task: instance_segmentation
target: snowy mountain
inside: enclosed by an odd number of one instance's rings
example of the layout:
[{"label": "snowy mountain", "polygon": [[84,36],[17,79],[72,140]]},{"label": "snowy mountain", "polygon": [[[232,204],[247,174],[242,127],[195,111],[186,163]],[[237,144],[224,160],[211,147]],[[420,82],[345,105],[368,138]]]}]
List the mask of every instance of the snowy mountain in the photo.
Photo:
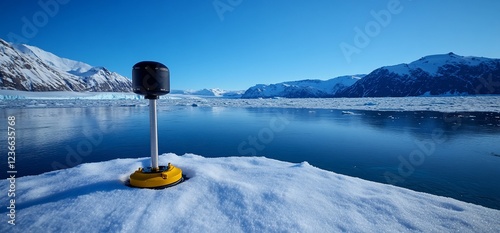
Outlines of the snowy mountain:
[{"label": "snowy mountain", "polygon": [[453,53],[427,56],[408,64],[402,64],[384,67],[375,70],[359,81],[338,93],[336,97],[393,97],[410,96],[433,95],[465,95],[488,94],[500,94],[500,59],[493,59],[480,57],[460,56]]},{"label": "snowy mountain", "polygon": [[0,39],[0,88],[28,91],[83,91],[116,92],[125,92],[131,90],[131,80],[116,73],[110,71],[103,67],[93,67],[85,63],[63,58],[33,46],[12,44]]},{"label": "snowy mountain", "polygon": [[238,98],[242,95],[244,91],[232,91],[224,90],[217,88],[213,88],[211,89],[191,90],[172,90],[171,93],[172,94],[195,95],[199,96],[212,97],[219,97],[234,98]]},{"label": "snowy mountain", "polygon": [[241,98],[269,98],[278,97],[295,98],[332,97],[340,91],[352,85],[357,81],[364,77],[366,75],[353,75],[351,76],[343,76],[331,79],[325,81],[321,80],[308,80],[292,81],[268,85],[260,84],[254,86],[245,91]]}]

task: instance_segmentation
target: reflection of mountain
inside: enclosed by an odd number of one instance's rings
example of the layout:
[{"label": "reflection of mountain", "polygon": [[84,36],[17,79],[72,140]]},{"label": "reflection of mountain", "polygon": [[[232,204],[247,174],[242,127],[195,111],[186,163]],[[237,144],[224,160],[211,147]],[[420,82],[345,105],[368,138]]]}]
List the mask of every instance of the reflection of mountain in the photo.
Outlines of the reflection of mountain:
[{"label": "reflection of mountain", "polygon": [[[84,133],[93,133],[91,134],[101,133],[106,134],[119,128],[108,123],[121,119],[125,119],[133,115],[133,111],[137,111],[143,108],[49,108],[32,108],[28,110],[19,110],[16,114],[16,119],[25,123],[18,130],[20,140],[19,143],[24,143],[24,146],[34,146],[38,148],[45,148],[56,149],[49,146],[62,140],[66,140],[81,137],[85,137]],[[80,128],[77,130],[72,130],[76,127]],[[27,127],[30,130],[22,130]],[[54,117],[59,120],[54,121]]]},{"label": "reflection of mountain", "polygon": [[[341,110],[292,108],[197,108],[182,106],[159,106],[159,152],[174,152],[180,155],[189,152],[193,152],[213,156],[247,156],[251,150],[258,156],[264,156],[275,159],[297,162],[306,161],[315,166],[335,172],[378,182],[385,183],[384,172],[390,171],[397,174],[401,156],[407,158],[411,151],[419,148],[415,142],[431,139],[434,129],[444,129],[448,141],[435,148],[435,156],[428,156],[425,163],[421,164],[410,177],[405,177],[405,182],[397,185],[424,192],[420,185],[429,185],[429,192],[438,194],[441,185],[474,175],[473,184],[451,188],[447,195],[462,200],[498,208],[499,187],[491,193],[491,174],[498,175],[497,158],[490,154],[500,152],[497,141],[500,131],[500,113],[449,114],[434,112],[384,112],[351,110],[355,115],[343,114]],[[118,158],[143,157],[149,156],[148,108],[140,107],[90,108],[11,109],[0,111],[0,118],[6,118],[7,112],[19,116],[19,144],[19,174],[49,172],[54,162],[69,166]],[[95,145],[85,136],[84,131],[109,130],[102,135],[102,142]],[[461,196],[461,191],[470,189],[477,193],[471,198]],[[68,148],[82,152],[80,157],[68,157]],[[477,196],[492,199],[478,201]],[[6,166],[6,160],[0,162],[0,166]],[[0,143],[6,144],[5,136]],[[0,178],[5,178],[6,174],[0,174]]]},{"label": "reflection of mountain", "polygon": [[489,112],[455,113],[446,113],[427,111],[376,111],[354,110],[350,111],[355,115],[348,114],[344,111],[340,110],[318,109],[276,108],[247,108],[246,110],[252,113],[262,115],[281,116],[291,121],[296,120],[302,122],[315,122],[322,121],[330,123],[350,125],[357,124],[363,124],[360,126],[368,126],[386,133],[409,133],[418,138],[427,138],[436,129],[441,129],[447,133],[451,138],[455,135],[466,134],[470,135],[483,134],[500,134],[500,113]]},{"label": "reflection of mountain", "polygon": [[[94,108],[42,108],[10,109],[8,113],[16,116],[16,152],[19,160],[16,164],[18,171],[18,176],[40,174],[40,168],[44,172],[49,170],[71,167],[84,163],[102,161],[118,157],[135,157],[148,155],[149,135],[149,122],[146,114],[149,109],[141,107],[96,107]],[[134,141],[144,146],[143,155],[132,152],[128,149],[123,149],[124,146],[131,144],[126,138],[134,134]],[[7,111],[0,111],[0,117],[6,118]],[[6,161],[0,161],[0,166],[6,166]],[[0,143],[6,143],[5,139],[0,139]],[[5,178],[5,174],[0,174],[0,178]]]}]

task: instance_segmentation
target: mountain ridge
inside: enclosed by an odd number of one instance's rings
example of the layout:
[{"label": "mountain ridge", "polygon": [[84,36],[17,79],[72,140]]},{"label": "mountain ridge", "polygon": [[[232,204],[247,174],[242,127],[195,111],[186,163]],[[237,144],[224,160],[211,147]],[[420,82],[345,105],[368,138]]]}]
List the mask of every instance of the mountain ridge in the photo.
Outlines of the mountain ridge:
[{"label": "mountain ridge", "polygon": [[[251,87],[245,91],[241,98],[274,98],[278,97],[291,98],[368,97],[391,97],[424,96],[472,95],[495,94],[500,94],[500,59],[471,56],[461,56],[450,52],[446,54],[438,54],[425,56],[413,62],[381,67],[365,75],[342,76],[327,80],[309,80],[290,81],[273,84],[259,84]],[[350,81],[341,82],[341,80],[351,77]],[[344,84],[339,87],[335,82]]]},{"label": "mountain ridge", "polygon": [[353,84],[366,75],[360,74],[357,75],[350,75],[342,76],[326,80],[310,79],[283,82],[274,84],[258,84],[246,90],[242,97],[243,98],[273,98],[277,97],[294,98],[317,98],[334,97],[337,92]]},{"label": "mountain ridge", "polygon": [[194,95],[208,97],[219,97],[234,98],[238,98],[242,95],[244,91],[239,91],[225,90],[218,88],[205,88],[203,89],[195,90],[189,89],[185,90],[181,90],[175,89],[176,90],[171,90],[170,94]]},{"label": "mountain ridge", "polygon": [[86,91],[95,92],[127,92],[131,91],[131,80],[114,72],[112,72],[103,67],[92,66],[85,63],[61,57],[33,46],[21,44],[12,44],[0,39],[0,88],[27,91],[75,91],[82,92]]},{"label": "mountain ridge", "polygon": [[[198,95],[208,97],[247,98],[321,98],[344,97],[393,97],[416,96],[500,94],[500,59],[470,56],[462,56],[452,53],[425,56],[412,62],[380,67],[367,74],[350,75],[342,76],[326,80],[308,79],[270,84],[257,84],[244,91],[229,91],[216,88],[196,90],[171,90],[172,94]],[[13,44],[0,39],[0,89],[4,89],[28,91],[65,91],[88,92],[131,92],[131,80],[102,66],[92,66],[83,62],[63,58],[34,46],[22,44]]]},{"label": "mountain ridge", "polygon": [[371,72],[358,82],[338,93],[337,97],[397,97],[431,95],[431,96],[440,95],[467,95],[490,94],[500,94],[500,59],[469,56],[462,56],[452,53],[442,54],[425,56],[413,62],[381,67]]}]

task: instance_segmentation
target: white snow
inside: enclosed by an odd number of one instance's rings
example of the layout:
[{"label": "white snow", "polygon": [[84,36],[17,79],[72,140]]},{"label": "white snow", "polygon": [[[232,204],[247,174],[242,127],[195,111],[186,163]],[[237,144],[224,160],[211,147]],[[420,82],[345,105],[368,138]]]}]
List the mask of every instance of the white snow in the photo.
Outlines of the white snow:
[{"label": "white snow", "polygon": [[312,96],[333,95],[343,88],[353,85],[357,81],[365,76],[364,74],[342,76],[326,80],[318,80],[316,79],[312,80],[308,79],[308,80],[291,81],[273,84],[258,84],[249,88],[243,95],[246,98],[265,98],[280,97],[292,95],[295,92],[299,92],[303,96],[305,91]]},{"label": "white snow", "polygon": [[227,97],[236,98],[241,97],[241,95],[245,92],[241,90],[239,91],[233,91],[225,90],[218,88],[205,89],[207,88],[204,89],[198,90],[190,90],[192,89],[184,90],[171,90],[171,94],[193,95],[197,96],[212,97]]},{"label": "white snow", "polygon": [[290,86],[296,85],[297,86],[305,86],[313,88],[326,93],[335,93],[342,87],[347,87],[353,85],[357,81],[364,77],[364,74],[356,74],[358,75],[353,75],[341,76],[326,80],[305,80],[295,81],[283,82]]},{"label": "white snow", "polygon": [[9,43],[12,47],[28,56],[38,58],[44,62],[60,70],[68,72],[73,74],[78,75],[87,71],[93,67],[90,65],[85,63],[63,58],[57,56],[52,53],[45,51],[37,47],[24,44],[17,44]]},{"label": "white snow", "polygon": [[[0,69],[6,77],[15,77],[22,82],[23,87],[17,89],[30,90],[116,90],[114,91],[127,90],[132,81],[125,77],[101,67],[93,67],[85,63],[59,57],[51,53],[36,47],[27,45],[10,44],[0,39],[0,47],[4,52],[0,54]],[[3,85],[12,88],[14,84],[10,83],[10,85]]]},{"label": "white snow", "polygon": [[[468,96],[412,97],[355,98],[297,98],[289,99],[285,98],[265,99],[238,99],[216,98],[205,98],[202,96],[178,94],[169,94],[164,96],[158,101],[158,106],[193,106],[194,103],[199,107],[243,107],[266,108],[270,107],[279,108],[337,109],[344,110],[402,111],[427,111],[450,112],[500,112],[500,96]],[[26,107],[27,102],[32,99],[36,100],[45,107],[108,106],[141,105],[147,103],[142,97],[133,93],[100,92],[28,92],[9,90],[0,90],[0,107],[15,108]],[[73,100],[79,100],[77,103]]]},{"label": "white snow", "polygon": [[[0,209],[4,220],[0,226],[0,232],[217,232],[416,232],[497,232],[500,227],[500,211],[443,197],[413,191],[389,185],[376,183],[333,173],[313,167],[306,162],[296,164],[259,157],[236,157],[206,158],[191,154],[180,156],[173,154],[165,154],[159,157],[160,164],[171,162],[182,169],[190,179],[174,187],[161,190],[139,189],[127,187],[124,183],[130,174],[139,167],[149,166],[149,158],[129,159],[120,159],[103,162],[84,164],[70,169],[55,171],[35,176],[16,178],[16,226],[11,226],[6,222],[7,208]],[[9,180],[1,180],[0,190],[8,190]],[[9,203],[8,195],[0,195],[0,203]]]}]

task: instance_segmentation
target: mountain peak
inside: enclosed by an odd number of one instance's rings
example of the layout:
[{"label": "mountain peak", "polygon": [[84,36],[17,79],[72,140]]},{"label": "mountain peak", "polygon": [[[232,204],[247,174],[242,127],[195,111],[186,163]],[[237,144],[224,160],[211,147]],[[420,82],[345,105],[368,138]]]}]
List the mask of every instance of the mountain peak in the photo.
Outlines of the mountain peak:
[{"label": "mountain peak", "polygon": [[464,95],[487,94],[500,94],[500,88],[494,88],[500,81],[500,59],[493,59],[481,57],[467,56],[463,56],[452,53],[426,56],[408,64],[406,63],[390,66],[383,67],[375,70],[361,80],[345,90],[338,96],[353,97],[390,97],[432,95]]},{"label": "mountain peak", "polygon": [[419,69],[433,76],[438,75],[442,67],[446,65],[458,65],[477,66],[482,63],[492,60],[488,58],[469,56],[462,56],[451,52],[447,54],[439,54],[426,56],[408,64],[409,63],[404,63],[396,65],[381,67],[392,73],[404,76],[411,76],[410,73],[415,70]]},{"label": "mountain peak", "polygon": [[46,51],[34,46],[23,44],[11,44],[16,50],[28,56],[39,59],[45,63],[51,65],[52,67],[62,71],[71,73],[76,75],[87,71],[93,67],[91,65],[81,62],[65,58],[62,58],[50,52]]},{"label": "mountain peak", "polygon": [[43,50],[37,47],[23,44],[16,44],[8,43],[0,39],[0,88],[30,91],[130,91],[131,87],[131,80],[115,73],[109,72],[105,67],[93,67],[85,63],[60,57],[52,53]]}]

